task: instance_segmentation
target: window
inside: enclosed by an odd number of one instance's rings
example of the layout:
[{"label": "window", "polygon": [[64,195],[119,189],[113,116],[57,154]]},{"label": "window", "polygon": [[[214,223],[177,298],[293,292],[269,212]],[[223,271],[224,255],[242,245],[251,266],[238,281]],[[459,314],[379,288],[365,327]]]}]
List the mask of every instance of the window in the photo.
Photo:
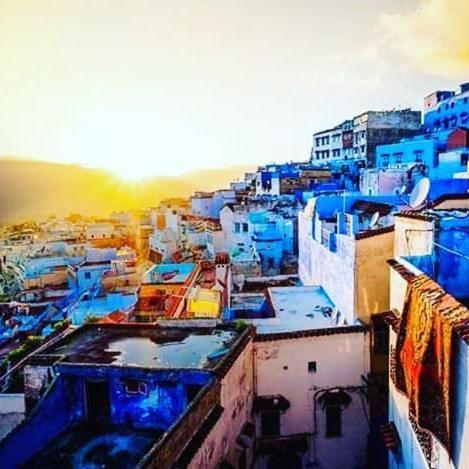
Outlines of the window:
[{"label": "window", "polygon": [[84,274],[84,278],[86,279],[90,279],[91,277],[91,273],[89,272],[85,272]]},{"label": "window", "polygon": [[329,438],[337,437],[341,436],[342,428],[342,411],[340,405],[328,405],[326,408],[326,437]]},{"label": "window", "polygon": [[414,158],[415,162],[422,162],[423,152],[422,150],[415,150],[414,153]]},{"label": "window", "polygon": [[399,152],[400,153],[396,153],[393,155],[395,160],[395,163],[398,164],[402,163],[402,158],[403,154]]},{"label": "window", "polygon": [[148,390],[147,385],[145,382],[136,380],[127,380],[125,383],[125,391],[127,395],[134,395],[138,394],[146,396],[148,394]]},{"label": "window", "polygon": [[317,371],[317,362],[315,361],[312,361],[308,362],[308,372],[311,373],[316,373]]},{"label": "window", "polygon": [[247,233],[248,231],[248,223],[244,223],[242,224],[243,230],[243,232]]},{"label": "window", "polygon": [[265,412],[261,414],[261,436],[266,437],[272,436],[276,436],[280,435],[280,412]]},{"label": "window", "polygon": [[240,223],[236,223],[234,224],[235,232],[238,233],[240,232]]},{"label": "window", "polygon": [[467,166],[468,164],[468,157],[469,157],[468,153],[461,153],[460,159],[461,165],[462,166]]}]

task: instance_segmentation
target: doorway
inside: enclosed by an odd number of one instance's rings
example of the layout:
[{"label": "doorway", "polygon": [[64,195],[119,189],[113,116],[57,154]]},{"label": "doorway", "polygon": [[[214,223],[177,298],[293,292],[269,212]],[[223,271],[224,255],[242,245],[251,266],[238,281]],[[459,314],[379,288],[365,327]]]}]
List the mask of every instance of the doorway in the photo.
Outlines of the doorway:
[{"label": "doorway", "polygon": [[109,385],[108,380],[85,380],[86,414],[87,420],[94,423],[105,424],[109,422],[110,418],[110,408]]}]

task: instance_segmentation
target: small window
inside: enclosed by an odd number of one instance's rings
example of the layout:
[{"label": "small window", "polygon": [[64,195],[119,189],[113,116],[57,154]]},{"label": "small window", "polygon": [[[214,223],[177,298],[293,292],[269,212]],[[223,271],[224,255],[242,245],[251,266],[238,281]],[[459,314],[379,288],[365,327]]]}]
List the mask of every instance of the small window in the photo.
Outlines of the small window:
[{"label": "small window", "polygon": [[311,373],[316,373],[317,371],[317,362],[315,361],[312,361],[308,362],[308,372]]},{"label": "small window", "polygon": [[341,436],[342,430],[342,411],[340,405],[328,405],[326,408],[326,437],[329,438],[337,437]]},{"label": "small window", "polygon": [[467,166],[468,164],[468,153],[461,153],[461,158],[460,160],[461,166]]},{"label": "small window", "polygon": [[234,224],[235,232],[238,233],[240,232],[240,223],[236,223]]},{"label": "small window", "polygon": [[148,388],[146,383],[142,381],[134,380],[129,380],[125,382],[125,391],[127,395],[134,395],[138,394],[146,396],[148,393]]},{"label": "small window", "polygon": [[246,232],[244,233],[248,232],[248,223],[244,223],[242,224],[243,228],[243,232]]},{"label": "small window", "polygon": [[84,274],[84,278],[86,279],[90,279],[91,277],[91,273],[89,272],[85,272]]},{"label": "small window", "polygon": [[276,436],[280,435],[280,412],[266,412],[261,414],[261,434],[263,437]]},{"label": "small window", "polygon": [[414,153],[414,158],[415,162],[422,162],[423,158],[423,151],[421,150],[415,150]]}]

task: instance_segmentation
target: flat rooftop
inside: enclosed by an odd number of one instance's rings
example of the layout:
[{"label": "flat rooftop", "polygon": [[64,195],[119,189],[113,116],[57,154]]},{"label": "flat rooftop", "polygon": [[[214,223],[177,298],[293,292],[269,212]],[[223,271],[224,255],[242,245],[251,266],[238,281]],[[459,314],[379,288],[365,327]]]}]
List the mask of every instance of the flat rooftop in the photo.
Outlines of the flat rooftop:
[{"label": "flat rooftop", "polygon": [[83,325],[88,317],[97,317],[102,318],[115,311],[126,311],[136,304],[137,300],[137,296],[134,294],[124,294],[119,297],[119,301],[112,301],[112,297],[108,298],[107,296],[94,298],[87,300],[80,301],[74,308],[71,313],[70,317],[74,325]]},{"label": "flat rooftop", "polygon": [[63,355],[62,363],[100,364],[142,367],[160,369],[212,369],[218,361],[226,355],[236,340],[237,334],[233,331],[220,328],[195,328],[181,327],[135,326],[94,324],[84,326],[42,352],[47,355]]},{"label": "flat rooftop", "polygon": [[289,332],[340,327],[344,325],[336,316],[335,311],[335,306],[329,298],[321,286],[298,286],[294,287],[279,287],[269,288],[267,293],[270,303],[275,315],[273,318],[259,319],[253,320],[252,324],[256,326],[258,334]]},{"label": "flat rooftop", "polygon": [[191,263],[184,263],[182,264],[158,264],[151,267],[144,275],[142,280],[143,284],[173,284],[184,283],[195,269],[197,264]]}]

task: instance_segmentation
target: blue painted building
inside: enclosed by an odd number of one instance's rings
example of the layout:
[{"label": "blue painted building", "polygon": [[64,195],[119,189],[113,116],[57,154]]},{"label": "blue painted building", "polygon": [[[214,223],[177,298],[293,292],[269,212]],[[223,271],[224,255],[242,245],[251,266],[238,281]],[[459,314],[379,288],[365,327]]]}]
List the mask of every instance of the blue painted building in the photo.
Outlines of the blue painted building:
[{"label": "blue painted building", "polygon": [[[439,214],[437,218],[432,251],[428,254],[417,256],[409,256],[403,257],[421,271],[434,280],[453,296],[465,303],[469,298],[469,213],[461,211],[447,211]],[[437,217],[436,212],[432,215]]]},{"label": "blue painted building", "polygon": [[445,140],[441,140],[435,136],[420,135],[411,139],[403,139],[398,143],[387,145],[381,145],[376,148],[376,162],[378,168],[385,168],[395,166],[402,164],[420,163],[426,166],[430,178],[436,177],[438,165],[438,153],[444,151],[446,148]]},{"label": "blue painted building", "polygon": [[78,329],[33,358],[25,372],[26,400],[33,409],[25,421],[13,430],[0,444],[0,460],[4,469],[25,465],[29,467],[104,467],[134,467],[184,413],[190,404],[216,376],[214,369],[237,342],[238,335],[230,328],[211,329],[165,328],[137,325],[132,327],[101,324]]},{"label": "blue painted building", "polygon": [[[249,213],[249,221],[252,226],[252,240],[257,251],[261,259],[262,269],[263,272],[274,271],[279,271],[282,260],[285,234],[285,220],[279,217],[275,217],[268,212]],[[288,233],[291,240],[293,233]]]},{"label": "blue painted building", "polygon": [[424,118],[423,129],[426,134],[439,134],[458,127],[469,127],[469,83],[461,84],[459,93],[452,91],[436,91],[424,98]]},{"label": "blue painted building", "polygon": [[388,145],[379,145],[376,149],[376,164],[378,168],[396,167],[403,164],[420,163],[425,166],[427,174],[431,179],[444,178],[452,178],[457,173],[467,171],[467,153],[454,155],[445,155],[446,151],[455,149],[454,143],[448,144],[454,134],[469,127],[469,83],[461,85],[460,93],[445,91],[436,91],[424,99],[424,120],[420,134],[412,138],[404,139],[397,143]]},{"label": "blue painted building", "polygon": [[[393,446],[389,447],[389,467],[393,469],[412,467],[444,467],[465,468],[469,459],[469,449],[467,445],[467,430],[469,426],[468,362],[469,352],[468,328],[469,314],[466,308],[469,300],[469,212],[467,206],[468,194],[456,197],[447,196],[427,211],[401,213],[396,218],[396,238],[395,251],[397,258],[391,265],[393,272],[391,276],[391,305],[394,317],[391,321],[389,349],[390,367],[389,426],[396,437]],[[425,356],[431,357],[431,348],[438,342],[436,330],[450,330],[452,345],[446,353],[438,349],[438,354],[449,353],[451,383],[448,390],[448,415],[443,417],[441,411],[437,411],[426,418],[412,412],[410,408],[410,395],[403,394],[396,386],[396,362],[403,357],[397,353],[397,337],[402,331],[394,320],[400,321],[407,300],[406,293],[416,276],[431,278],[435,283],[426,285],[425,292],[418,297],[420,301],[428,301],[426,311],[434,325],[440,325],[427,335],[433,340],[425,343],[424,333],[415,341],[419,344],[414,350],[425,350]],[[430,359],[424,364],[426,376],[435,376],[435,388],[443,382],[443,372],[434,372],[438,366]],[[436,408],[435,401],[440,402],[441,394],[430,392],[422,386],[421,391],[425,396],[426,409]],[[450,444],[430,430],[441,425],[449,436]],[[444,296],[444,310],[437,298],[442,295],[440,288],[455,299]],[[421,332],[429,329],[423,318]],[[455,310],[460,311],[456,319],[451,317]],[[435,300],[428,300],[428,294],[435,294]],[[415,354],[412,350],[413,357],[406,358],[415,360]],[[449,424],[444,428],[444,418]]]}]

